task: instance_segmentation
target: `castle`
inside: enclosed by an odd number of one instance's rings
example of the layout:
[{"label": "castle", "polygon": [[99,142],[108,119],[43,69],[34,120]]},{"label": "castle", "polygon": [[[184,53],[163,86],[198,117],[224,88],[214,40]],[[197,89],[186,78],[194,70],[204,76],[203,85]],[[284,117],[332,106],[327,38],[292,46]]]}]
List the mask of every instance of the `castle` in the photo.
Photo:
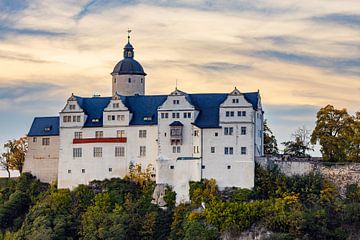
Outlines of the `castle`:
[{"label": "castle", "polygon": [[54,117],[35,117],[28,134],[28,149],[24,167],[24,172],[30,172],[44,182],[57,182],[59,188],[73,188],[80,184],[86,184],[95,179],[100,180],[126,176],[131,164],[140,164],[144,168],[152,166],[157,185],[171,185],[177,194],[177,202],[189,201],[189,181],[199,181],[203,179],[215,179],[220,188],[230,187],[253,188],[254,181],[255,158],[263,155],[263,111],[259,92],[241,92],[236,88],[228,93],[211,93],[191,94],[176,89],[169,94],[159,95],[145,95],[145,72],[140,63],[134,59],[134,50],[128,35],[128,41],[124,48],[123,59],[116,64],[111,74],[112,97],[80,97],[72,94],[67,100],[59,115]]}]

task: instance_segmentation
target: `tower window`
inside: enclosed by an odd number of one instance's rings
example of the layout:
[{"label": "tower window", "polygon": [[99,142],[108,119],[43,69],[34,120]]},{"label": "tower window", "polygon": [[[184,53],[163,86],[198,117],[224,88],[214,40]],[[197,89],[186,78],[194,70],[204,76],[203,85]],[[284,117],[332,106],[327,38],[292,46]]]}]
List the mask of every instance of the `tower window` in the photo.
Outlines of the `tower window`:
[{"label": "tower window", "polygon": [[141,82],[142,84],[144,79],[142,78],[141,78]]},{"label": "tower window", "polygon": [[131,83],[131,78],[128,78],[128,83]]}]

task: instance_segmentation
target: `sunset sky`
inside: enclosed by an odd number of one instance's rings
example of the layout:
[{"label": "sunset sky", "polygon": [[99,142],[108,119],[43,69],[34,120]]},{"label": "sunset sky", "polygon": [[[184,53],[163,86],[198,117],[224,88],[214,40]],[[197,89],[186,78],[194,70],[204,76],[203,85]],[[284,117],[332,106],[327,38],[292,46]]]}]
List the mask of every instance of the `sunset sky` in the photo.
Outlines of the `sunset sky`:
[{"label": "sunset sky", "polygon": [[8,139],[16,138],[27,133],[34,116],[56,116],[72,93],[83,96],[90,96],[95,93],[108,97],[111,93],[111,78],[110,73],[117,62],[122,59],[122,49],[126,42],[127,28],[132,29],[131,41],[135,48],[135,57],[143,66],[147,75],[146,94],[168,94],[175,88],[176,79],[180,89],[186,92],[231,92],[235,86],[243,92],[260,90],[266,117],[279,142],[288,140],[295,129],[303,125],[312,130],[316,113],[320,107],[332,104],[339,108],[347,108],[351,114],[360,109],[360,0],[316,0],[308,1],[286,0],[177,0],[91,0],[72,0],[66,1],[44,0],[0,0],[0,141],[1,145]]}]

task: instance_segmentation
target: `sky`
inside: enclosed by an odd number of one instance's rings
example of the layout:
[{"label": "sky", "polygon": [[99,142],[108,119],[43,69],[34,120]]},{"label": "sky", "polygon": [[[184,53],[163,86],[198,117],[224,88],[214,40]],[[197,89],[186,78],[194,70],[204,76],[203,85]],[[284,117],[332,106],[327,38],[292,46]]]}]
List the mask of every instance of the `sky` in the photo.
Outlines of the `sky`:
[{"label": "sky", "polygon": [[299,127],[313,128],[316,120],[316,111],[330,103],[338,108],[345,108],[352,114],[360,109],[360,0],[314,0],[310,1],[290,0],[126,0],[0,0],[0,145],[9,139],[17,138],[27,133],[35,116],[56,116],[72,93],[83,96],[99,95],[111,96],[111,78],[110,73],[117,62],[122,59],[122,51],[126,42],[128,27],[132,30],[131,41],[135,49],[135,57],[146,70],[146,94],[166,94],[174,90],[177,80],[178,88],[189,93],[216,92],[229,93],[236,86],[241,92],[260,91],[266,118],[279,143],[291,139],[291,134]]}]

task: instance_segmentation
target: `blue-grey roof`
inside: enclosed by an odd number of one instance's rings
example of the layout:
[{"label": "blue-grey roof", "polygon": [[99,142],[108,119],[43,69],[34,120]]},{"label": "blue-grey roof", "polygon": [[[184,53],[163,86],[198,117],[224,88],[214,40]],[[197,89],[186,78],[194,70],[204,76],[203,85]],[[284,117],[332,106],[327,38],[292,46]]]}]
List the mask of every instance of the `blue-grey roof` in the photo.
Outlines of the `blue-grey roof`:
[{"label": "blue-grey roof", "polygon": [[[130,111],[133,115],[129,125],[156,125],[158,121],[158,117],[157,113],[158,107],[162,105],[167,99],[167,95],[149,95],[147,96],[138,95],[134,96],[120,96],[123,103]],[[194,124],[201,128],[215,128],[219,127],[219,107],[224,102],[228,95],[229,94],[217,93],[213,93],[209,94],[187,94],[186,98],[200,112]],[[103,110],[107,107],[111,100],[111,97],[95,97],[85,98],[76,96],[76,100],[87,116],[86,122],[84,123],[84,127],[103,127]],[[29,136],[59,135],[59,117],[46,117],[44,118],[35,118],[29,133]],[[249,93],[243,93],[248,102],[252,104],[253,108],[257,109],[259,97],[259,92],[253,92]],[[52,126],[52,129],[48,132],[44,131],[46,126]]]},{"label": "blue-grey roof", "polygon": [[87,116],[86,123],[85,121],[84,127],[99,127],[103,126],[103,111],[108,105],[111,99],[111,97],[98,97],[84,98],[76,96],[77,101],[79,105],[84,111]]},{"label": "blue-grey roof", "polygon": [[31,126],[30,130],[28,134],[29,137],[40,136],[54,136],[59,135],[59,117],[35,117]]},{"label": "blue-grey roof", "polygon": [[[145,96],[138,95],[134,96],[121,96],[121,99],[126,107],[130,110],[133,114],[130,125],[152,125],[157,124],[157,110],[160,105],[162,105],[167,98],[167,95],[151,95]],[[152,120],[143,120],[150,118]]]},{"label": "blue-grey roof", "polygon": [[168,125],[171,126],[183,126],[183,124],[179,121],[175,121],[170,124]]},{"label": "blue-grey roof", "polygon": [[141,75],[146,75],[143,68],[139,62],[132,58],[124,58],[124,59],[117,63],[112,73],[113,74],[126,75],[124,74]]}]

